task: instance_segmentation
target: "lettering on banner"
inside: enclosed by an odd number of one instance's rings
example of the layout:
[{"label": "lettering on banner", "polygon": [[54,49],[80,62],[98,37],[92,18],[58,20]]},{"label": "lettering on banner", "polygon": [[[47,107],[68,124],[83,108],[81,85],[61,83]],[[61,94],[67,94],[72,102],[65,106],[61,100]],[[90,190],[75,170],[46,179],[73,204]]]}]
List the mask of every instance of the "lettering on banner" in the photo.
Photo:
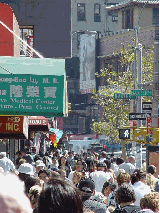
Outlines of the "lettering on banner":
[{"label": "lettering on banner", "polygon": [[23,94],[23,90],[22,86],[18,85],[17,86],[13,85],[10,85],[10,96],[11,98],[13,94],[15,98],[16,97],[23,97],[22,92]]},{"label": "lettering on banner", "polygon": [[39,87],[37,86],[27,86],[27,92],[26,93],[27,97],[39,97]]},{"label": "lettering on banner", "polygon": [[49,78],[43,78],[43,82],[41,83],[50,83],[48,79]]},{"label": "lettering on banner", "polygon": [[19,125],[19,124],[10,123],[6,123],[6,130],[8,130],[9,132],[9,130],[18,132],[19,130],[20,132]]},{"label": "lettering on banner", "polygon": [[21,131],[20,128],[19,123],[20,125],[20,119],[21,121],[20,117],[16,116],[11,116],[13,117],[7,117],[6,127],[6,131],[11,131],[20,132]]},{"label": "lettering on banner", "polygon": [[7,92],[7,90],[2,90],[4,89],[0,90],[0,95],[2,96],[6,96]]},{"label": "lettering on banner", "polygon": [[20,122],[20,117],[9,117],[8,116],[7,121],[16,122]]},{"label": "lettering on banner", "polygon": [[21,82],[22,83],[26,83],[26,79],[21,79],[17,77],[11,78],[1,78],[0,76],[0,82],[4,82],[8,83],[17,82],[15,83]]},{"label": "lettering on banner", "polygon": [[32,79],[32,77],[30,77],[30,83],[33,83],[38,84],[38,81],[36,79]]},{"label": "lettering on banner", "polygon": [[57,87],[44,87],[45,92],[45,96],[43,97],[48,98],[49,97],[56,98],[55,92],[56,94]]}]

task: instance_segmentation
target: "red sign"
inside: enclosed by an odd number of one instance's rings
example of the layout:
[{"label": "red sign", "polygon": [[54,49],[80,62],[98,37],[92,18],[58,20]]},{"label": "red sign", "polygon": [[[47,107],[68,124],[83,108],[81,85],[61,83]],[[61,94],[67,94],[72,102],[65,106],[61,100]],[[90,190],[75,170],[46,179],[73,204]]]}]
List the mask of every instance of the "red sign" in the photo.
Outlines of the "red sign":
[{"label": "red sign", "polygon": [[134,127],[137,126],[137,121],[135,120],[129,120],[128,122],[130,127]]},{"label": "red sign", "polygon": [[43,125],[48,126],[48,119],[43,116],[29,116],[29,125]]},{"label": "red sign", "polygon": [[[152,127],[152,118],[148,117],[146,119],[147,124],[147,128],[150,127]],[[153,132],[149,129],[147,129],[147,134],[151,135],[152,133]]]},{"label": "red sign", "polygon": [[[135,127],[137,126],[137,121],[135,120],[129,120],[128,123],[130,127]],[[133,136],[134,134],[134,128],[133,129]]]},{"label": "red sign", "polygon": [[[0,134],[2,137],[5,133],[6,137],[10,138],[11,134],[13,139],[13,135],[25,135],[26,138],[28,138],[28,120],[26,116],[0,116]],[[8,137],[7,135],[8,133]]]}]

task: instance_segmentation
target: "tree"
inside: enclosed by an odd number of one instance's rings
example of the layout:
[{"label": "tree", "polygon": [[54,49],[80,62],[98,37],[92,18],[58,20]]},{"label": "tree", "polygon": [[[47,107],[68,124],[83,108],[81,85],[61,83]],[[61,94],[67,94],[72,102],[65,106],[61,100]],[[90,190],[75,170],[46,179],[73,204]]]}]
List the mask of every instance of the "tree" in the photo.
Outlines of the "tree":
[{"label": "tree", "polygon": [[[101,78],[105,76],[107,77],[107,86],[102,86],[97,92],[93,91],[92,97],[96,102],[96,104],[100,105],[103,109],[103,120],[98,122],[94,122],[91,127],[93,131],[97,132],[99,134],[105,134],[105,135],[113,138],[116,142],[120,143],[119,134],[119,128],[122,128],[124,126],[128,126],[128,116],[130,111],[130,107],[131,99],[114,99],[114,93],[126,93],[131,93],[131,89],[134,89],[134,74],[132,70],[133,65],[134,61],[134,47],[129,44],[127,48],[122,48],[116,49],[113,55],[119,57],[120,64],[123,68],[123,72],[119,72],[117,73],[114,69],[112,72],[112,66],[108,65],[108,67],[104,70],[100,70],[100,74],[96,73],[97,77]],[[152,80],[153,78],[154,53],[154,48],[152,45],[152,48],[148,49],[143,48],[143,53],[142,60],[143,64],[142,79],[142,84]],[[151,98],[143,98],[142,101],[147,101]]]}]

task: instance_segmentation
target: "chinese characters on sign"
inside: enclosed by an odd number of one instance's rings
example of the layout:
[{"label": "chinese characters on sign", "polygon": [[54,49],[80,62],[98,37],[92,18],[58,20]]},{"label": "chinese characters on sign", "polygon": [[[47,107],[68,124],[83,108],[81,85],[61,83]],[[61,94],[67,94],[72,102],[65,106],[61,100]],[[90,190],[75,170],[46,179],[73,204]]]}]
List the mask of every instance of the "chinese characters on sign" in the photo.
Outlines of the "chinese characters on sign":
[{"label": "chinese characters on sign", "polygon": [[0,114],[7,115],[11,114],[14,115],[34,115],[63,116],[64,90],[64,76],[56,76],[52,75],[48,76],[40,75],[29,75],[17,74],[12,76],[7,74],[1,74],[0,79]]}]

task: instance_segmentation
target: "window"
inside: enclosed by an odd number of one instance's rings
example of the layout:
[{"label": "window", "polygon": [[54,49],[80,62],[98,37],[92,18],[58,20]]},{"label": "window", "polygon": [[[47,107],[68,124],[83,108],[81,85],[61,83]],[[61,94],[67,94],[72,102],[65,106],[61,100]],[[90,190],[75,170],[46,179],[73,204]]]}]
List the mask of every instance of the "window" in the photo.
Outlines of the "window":
[{"label": "window", "polygon": [[80,35],[84,34],[86,32],[77,32],[77,49],[79,49],[80,43]]},{"label": "window", "polygon": [[122,12],[122,29],[133,29],[133,9],[128,9],[123,11]]},{"label": "window", "polygon": [[[20,35],[21,39],[25,41],[27,44],[33,48],[34,46],[34,35],[33,37],[34,31],[33,26],[20,26]],[[20,44],[20,55],[28,57],[33,57],[33,51],[27,46],[22,42]]]},{"label": "window", "polygon": [[113,11],[112,14],[112,22],[117,22],[118,20],[118,11]]},{"label": "window", "polygon": [[80,21],[85,21],[86,20],[85,7],[85,3],[78,3],[77,6],[77,20]]},{"label": "window", "polygon": [[153,22],[152,20],[153,25],[159,25],[159,8],[153,8]]},{"label": "window", "polygon": [[95,4],[94,5],[94,22],[101,22],[101,16],[100,12],[102,11],[100,11],[101,7],[100,9],[101,5],[97,3]]}]

